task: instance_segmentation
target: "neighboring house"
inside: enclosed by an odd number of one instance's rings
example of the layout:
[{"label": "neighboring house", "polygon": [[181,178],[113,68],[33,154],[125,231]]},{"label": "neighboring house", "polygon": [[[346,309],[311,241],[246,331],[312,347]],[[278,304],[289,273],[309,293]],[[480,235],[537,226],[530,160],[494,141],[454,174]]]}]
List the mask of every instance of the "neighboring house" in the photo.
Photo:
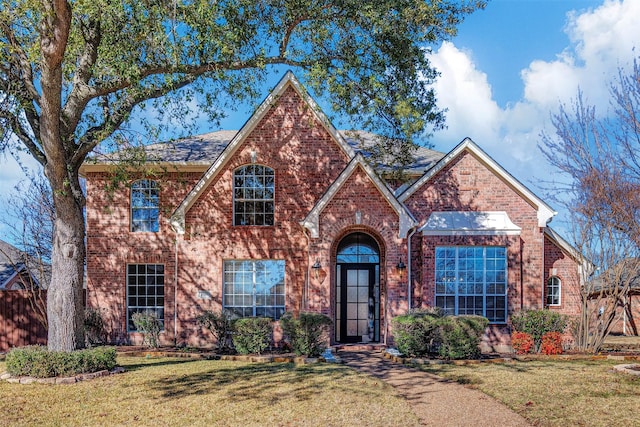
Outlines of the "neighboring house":
[{"label": "neighboring house", "polygon": [[112,175],[114,156],[85,163],[81,170],[87,185],[87,268],[88,304],[102,309],[113,341],[140,340],[131,320],[132,312],[153,309],[164,322],[163,342],[193,345],[206,345],[209,338],[196,323],[195,318],[204,310],[228,309],[239,316],[265,316],[277,319],[286,311],[312,311],[324,313],[334,320],[331,343],[368,342],[393,343],[390,319],[413,308],[437,306],[452,314],[479,314],[491,321],[484,344],[493,349],[509,344],[509,316],[515,309],[547,307],[569,314],[578,313],[579,301],[576,285],[566,279],[576,270],[569,246],[547,227],[555,212],[468,138],[447,154],[421,148],[407,173],[411,182],[396,188],[366,162],[366,148],[375,136],[368,133],[337,131],[291,73],[287,73],[240,131],[220,131],[147,147],[150,173],[131,180],[130,186],[111,192],[105,191]]},{"label": "neighboring house", "polygon": [[22,290],[36,288],[46,288],[47,277],[50,275],[50,269],[48,265],[41,264],[38,260],[34,259],[10,244],[4,241],[0,240],[0,291],[7,290]]},{"label": "neighboring house", "polygon": [[46,288],[50,278],[50,266],[40,262],[6,242],[0,240],[0,352],[5,352],[14,347],[39,344],[46,344],[47,332],[45,325],[46,321]]}]

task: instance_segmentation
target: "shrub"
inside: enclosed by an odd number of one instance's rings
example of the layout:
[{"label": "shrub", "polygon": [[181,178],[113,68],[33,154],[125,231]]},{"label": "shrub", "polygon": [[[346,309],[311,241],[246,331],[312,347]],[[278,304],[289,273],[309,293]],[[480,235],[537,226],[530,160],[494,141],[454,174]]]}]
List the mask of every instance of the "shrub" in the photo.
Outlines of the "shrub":
[{"label": "shrub", "polygon": [[406,315],[398,316],[392,319],[392,323],[394,336],[394,340],[399,351],[403,354],[416,357],[424,356],[432,352],[435,347],[439,346],[440,337],[438,333],[438,325],[437,320],[441,317],[440,313],[420,310],[421,311],[413,311]]},{"label": "shrub", "polygon": [[478,316],[444,316],[440,310],[419,310],[393,319],[394,338],[399,351],[405,355],[418,357],[432,354],[448,359],[475,358],[480,354],[479,345],[481,338],[488,323],[488,319]]},{"label": "shrub", "polygon": [[534,346],[534,342],[533,337],[529,334],[525,332],[514,331],[511,335],[512,346],[515,352],[520,355],[529,353],[533,350]]},{"label": "shrub", "polygon": [[241,318],[234,321],[234,328],[233,343],[236,350],[241,354],[260,354],[269,347],[271,341],[272,329],[272,320],[268,318]]},{"label": "shrub", "polygon": [[549,332],[544,334],[542,338],[541,348],[541,352],[546,355],[553,355],[562,354],[563,351],[562,346],[562,335],[558,332]]},{"label": "shrub", "polygon": [[159,335],[162,328],[162,323],[158,318],[156,312],[148,310],[146,311],[133,313],[132,320],[137,331],[143,335],[143,345],[147,343],[150,347],[157,348],[159,345]]},{"label": "shrub", "polygon": [[218,313],[207,310],[196,318],[198,324],[208,330],[213,336],[216,342],[216,347],[218,350],[227,351],[231,350],[230,340],[233,329],[233,314],[226,310],[223,310]]},{"label": "shrub", "polygon": [[479,345],[483,334],[488,324],[488,319],[480,316],[446,316],[438,320],[440,339],[441,343],[438,352],[440,356],[446,359],[460,359],[477,358],[480,354]]},{"label": "shrub", "polygon": [[513,314],[511,318],[512,324],[516,331],[529,333],[533,338],[536,352],[540,352],[540,348],[542,341],[542,336],[549,332],[555,332],[562,333],[567,325],[568,320],[567,316],[559,313],[548,310],[522,310]]},{"label": "shrub", "polygon": [[100,312],[98,309],[88,308],[85,311],[84,324],[85,338],[87,346],[91,346],[99,344],[103,344],[106,340],[106,334],[104,321]]},{"label": "shrub", "polygon": [[102,370],[112,370],[116,365],[116,352],[114,347],[98,347],[70,352],[50,352],[45,346],[29,346],[20,348],[14,348],[6,355],[6,368],[9,373],[16,376],[30,376],[40,378],[45,378],[59,376],[70,376],[82,373],[96,372]]},{"label": "shrub", "polygon": [[316,357],[322,354],[326,346],[326,335],[329,327],[332,323],[331,319],[323,314],[315,313],[302,312],[296,320],[291,313],[286,313],[280,320],[281,327],[293,350],[298,355],[304,355],[310,357]]}]

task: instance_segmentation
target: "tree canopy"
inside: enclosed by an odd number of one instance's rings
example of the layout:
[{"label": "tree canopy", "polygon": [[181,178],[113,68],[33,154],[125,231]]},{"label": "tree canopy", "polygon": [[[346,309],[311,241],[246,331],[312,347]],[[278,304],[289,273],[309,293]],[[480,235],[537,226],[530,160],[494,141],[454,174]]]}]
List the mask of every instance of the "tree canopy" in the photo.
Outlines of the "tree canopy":
[{"label": "tree canopy", "polygon": [[81,294],[84,227],[82,219],[84,200],[78,177],[79,167],[90,153],[102,143],[123,136],[122,130],[145,117],[137,113],[149,106],[157,113],[182,117],[193,101],[213,120],[238,101],[255,97],[271,66],[281,65],[299,70],[305,83],[319,96],[324,96],[336,110],[351,116],[364,128],[372,129],[387,136],[406,140],[445,123],[443,112],[436,105],[436,97],[431,85],[438,74],[429,61],[429,46],[454,34],[463,17],[486,4],[480,0],[117,0],[0,0],[0,148],[27,150],[42,166],[52,189],[56,214],[52,259],[53,275],[49,293],[49,347],[67,351],[82,343],[79,298]]}]

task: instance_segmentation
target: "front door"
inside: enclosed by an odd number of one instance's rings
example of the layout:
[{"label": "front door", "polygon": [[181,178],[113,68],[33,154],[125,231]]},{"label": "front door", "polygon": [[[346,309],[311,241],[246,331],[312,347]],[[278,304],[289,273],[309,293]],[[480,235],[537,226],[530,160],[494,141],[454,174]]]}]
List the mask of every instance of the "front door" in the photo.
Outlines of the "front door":
[{"label": "front door", "polygon": [[343,264],[341,270],[341,276],[340,299],[341,303],[339,307],[340,313],[340,336],[342,342],[362,342],[375,341],[375,315],[374,310],[376,305],[374,292],[375,276],[375,269],[372,265],[356,264]]},{"label": "front door", "polygon": [[344,343],[365,342],[377,342],[380,338],[380,297],[379,274],[379,251],[376,243],[371,237],[362,233],[355,233],[346,237],[340,245],[337,258],[336,273],[336,341]]}]

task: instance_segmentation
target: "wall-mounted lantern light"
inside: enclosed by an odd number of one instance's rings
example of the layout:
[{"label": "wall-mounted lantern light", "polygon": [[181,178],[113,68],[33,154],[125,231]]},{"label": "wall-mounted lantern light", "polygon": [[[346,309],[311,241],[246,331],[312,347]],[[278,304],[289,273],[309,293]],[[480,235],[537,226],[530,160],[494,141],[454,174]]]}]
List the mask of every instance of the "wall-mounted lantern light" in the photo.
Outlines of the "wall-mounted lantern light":
[{"label": "wall-mounted lantern light", "polygon": [[406,269],[406,265],[404,264],[402,260],[400,260],[397,265],[396,264],[397,269],[401,271]]},{"label": "wall-mounted lantern light", "polygon": [[321,267],[319,260],[316,260],[312,267],[314,274],[315,279],[318,280],[319,280],[320,271]]}]

